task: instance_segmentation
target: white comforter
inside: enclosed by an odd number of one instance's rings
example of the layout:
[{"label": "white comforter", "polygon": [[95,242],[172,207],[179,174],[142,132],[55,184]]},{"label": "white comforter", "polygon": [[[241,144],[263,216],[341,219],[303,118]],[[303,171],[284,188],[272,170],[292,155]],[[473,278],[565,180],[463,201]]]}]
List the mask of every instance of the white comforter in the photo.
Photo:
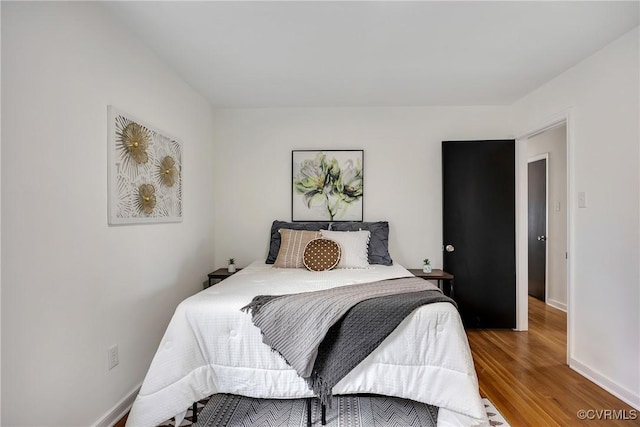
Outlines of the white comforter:
[{"label": "white comforter", "polygon": [[[193,402],[217,393],[229,393],[260,398],[299,398],[313,396],[306,384],[282,358],[263,343],[260,331],[252,324],[250,315],[239,310],[256,295],[294,293],[411,275],[407,270],[397,264],[389,267],[377,265],[363,270],[342,269],[325,272],[311,272],[304,269],[277,269],[259,260],[231,277],[185,300],[178,306],[161,342],[128,418],[127,426],[154,426],[185,411]],[[417,309],[373,352],[334,387],[333,394],[373,393],[405,398],[440,406],[438,425],[488,425],[484,408],[479,395],[477,379],[466,336],[456,309],[449,303],[433,303]]]}]

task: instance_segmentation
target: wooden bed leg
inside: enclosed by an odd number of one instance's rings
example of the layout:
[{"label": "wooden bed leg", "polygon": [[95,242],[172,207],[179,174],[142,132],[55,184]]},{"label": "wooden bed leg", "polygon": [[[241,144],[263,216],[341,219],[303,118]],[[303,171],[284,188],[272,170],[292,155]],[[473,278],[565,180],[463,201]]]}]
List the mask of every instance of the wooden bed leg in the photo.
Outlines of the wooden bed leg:
[{"label": "wooden bed leg", "polygon": [[326,408],[325,404],[322,404],[321,407],[321,423],[322,425],[326,425]]},{"label": "wooden bed leg", "polygon": [[194,402],[192,407],[193,417],[192,416],[194,425],[197,421],[197,402]]},{"label": "wooden bed leg", "polygon": [[306,401],[307,422],[307,427],[311,427],[311,411],[312,409],[311,404],[312,398],[307,398]]}]

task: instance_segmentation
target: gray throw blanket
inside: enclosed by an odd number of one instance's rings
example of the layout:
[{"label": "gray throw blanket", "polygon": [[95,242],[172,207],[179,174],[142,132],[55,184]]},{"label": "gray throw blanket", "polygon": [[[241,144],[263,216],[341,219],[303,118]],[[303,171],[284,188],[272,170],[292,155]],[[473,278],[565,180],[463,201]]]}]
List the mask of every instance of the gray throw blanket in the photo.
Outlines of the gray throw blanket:
[{"label": "gray throw blanket", "polygon": [[328,404],[332,387],[384,340],[409,313],[419,306],[430,302],[453,301],[443,295],[436,286],[419,278],[409,277],[334,288],[320,291],[278,296],[265,295],[257,296],[242,311],[251,311],[254,324],[261,329],[264,342],[282,355],[285,359],[310,386],[324,403]]},{"label": "gray throw blanket", "polygon": [[310,387],[325,405],[331,402],[331,390],[336,384],[381,344],[384,339],[411,313],[417,308],[426,304],[438,302],[448,302],[457,307],[456,303],[450,298],[446,296],[438,289],[387,296],[370,299],[357,304],[337,323],[329,330],[319,348],[317,357],[310,378],[306,380]]}]

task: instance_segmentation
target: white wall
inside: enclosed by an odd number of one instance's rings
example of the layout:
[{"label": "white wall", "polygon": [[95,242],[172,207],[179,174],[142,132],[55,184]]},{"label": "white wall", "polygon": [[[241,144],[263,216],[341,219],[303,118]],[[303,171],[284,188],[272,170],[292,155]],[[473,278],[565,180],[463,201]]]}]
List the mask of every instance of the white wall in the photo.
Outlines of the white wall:
[{"label": "white wall", "polygon": [[[0,319],[2,319],[2,311],[1,309],[2,305],[1,301],[2,287],[2,245],[0,244]],[[1,328],[1,320],[0,322],[0,386],[2,383],[1,369],[2,363],[2,342],[1,335],[2,337]],[[0,133],[0,189],[2,186],[2,163],[1,159],[2,145],[2,138]],[[2,241],[2,199],[0,195],[0,242]],[[0,395],[0,424],[2,419],[2,403],[1,392]],[[2,129],[1,121],[2,113],[1,102],[0,104],[0,129]],[[2,8],[0,5],[0,23],[2,19]],[[0,66],[0,81],[2,74]],[[0,47],[2,38],[0,33]],[[0,98],[1,96],[2,90],[0,86]]]},{"label": "white wall", "polygon": [[567,209],[566,202],[567,198],[566,161],[566,125],[561,125],[536,136],[527,141],[528,157],[531,158],[548,152],[547,168],[548,178],[547,209],[548,213],[547,222],[547,293],[546,298],[548,304],[566,311],[567,293],[566,281],[567,277],[567,262],[565,255],[567,248]]},{"label": "white wall", "polygon": [[[640,279],[639,262],[640,258],[639,129],[639,32],[637,28],[514,104],[513,111],[517,134],[523,134],[541,125],[551,117],[570,110],[570,157],[569,178],[573,190],[569,197],[572,208],[572,239],[569,243],[571,278],[569,296],[571,366],[587,375],[635,406],[640,408]],[[587,193],[587,208],[577,208],[577,194],[580,190]]]},{"label": "white wall", "polygon": [[224,266],[226,258],[235,257],[241,267],[254,260],[267,258],[270,224],[274,219],[291,220],[291,151],[295,149],[364,149],[364,221],[388,220],[390,224],[390,254],[394,260],[409,268],[420,268],[425,257],[432,259],[435,267],[442,266],[441,144],[442,140],[497,138],[509,138],[508,108],[502,107],[438,107],[398,108],[316,108],[215,110],[216,156],[212,164],[215,170],[215,215],[217,222],[215,248],[217,267]]},{"label": "white wall", "polygon": [[[88,426],[102,419],[140,384],[177,302],[198,291],[213,263],[212,112],[207,102],[184,83],[143,46],[114,23],[98,3],[2,2],[2,269],[2,425]],[[183,140],[184,148],[183,223],[110,227],[107,223],[107,104],[114,105]],[[120,366],[107,371],[107,347],[119,344]]]}]

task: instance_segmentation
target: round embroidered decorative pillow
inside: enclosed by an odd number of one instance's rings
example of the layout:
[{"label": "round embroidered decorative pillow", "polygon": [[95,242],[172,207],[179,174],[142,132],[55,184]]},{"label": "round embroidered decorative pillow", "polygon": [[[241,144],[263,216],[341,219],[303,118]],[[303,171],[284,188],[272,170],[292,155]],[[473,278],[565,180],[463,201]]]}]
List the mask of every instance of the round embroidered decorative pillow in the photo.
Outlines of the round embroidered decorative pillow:
[{"label": "round embroidered decorative pillow", "polygon": [[308,270],[315,271],[323,271],[330,270],[338,264],[341,256],[341,250],[339,244],[333,240],[321,238],[310,240],[304,249],[303,258],[303,264]]}]

